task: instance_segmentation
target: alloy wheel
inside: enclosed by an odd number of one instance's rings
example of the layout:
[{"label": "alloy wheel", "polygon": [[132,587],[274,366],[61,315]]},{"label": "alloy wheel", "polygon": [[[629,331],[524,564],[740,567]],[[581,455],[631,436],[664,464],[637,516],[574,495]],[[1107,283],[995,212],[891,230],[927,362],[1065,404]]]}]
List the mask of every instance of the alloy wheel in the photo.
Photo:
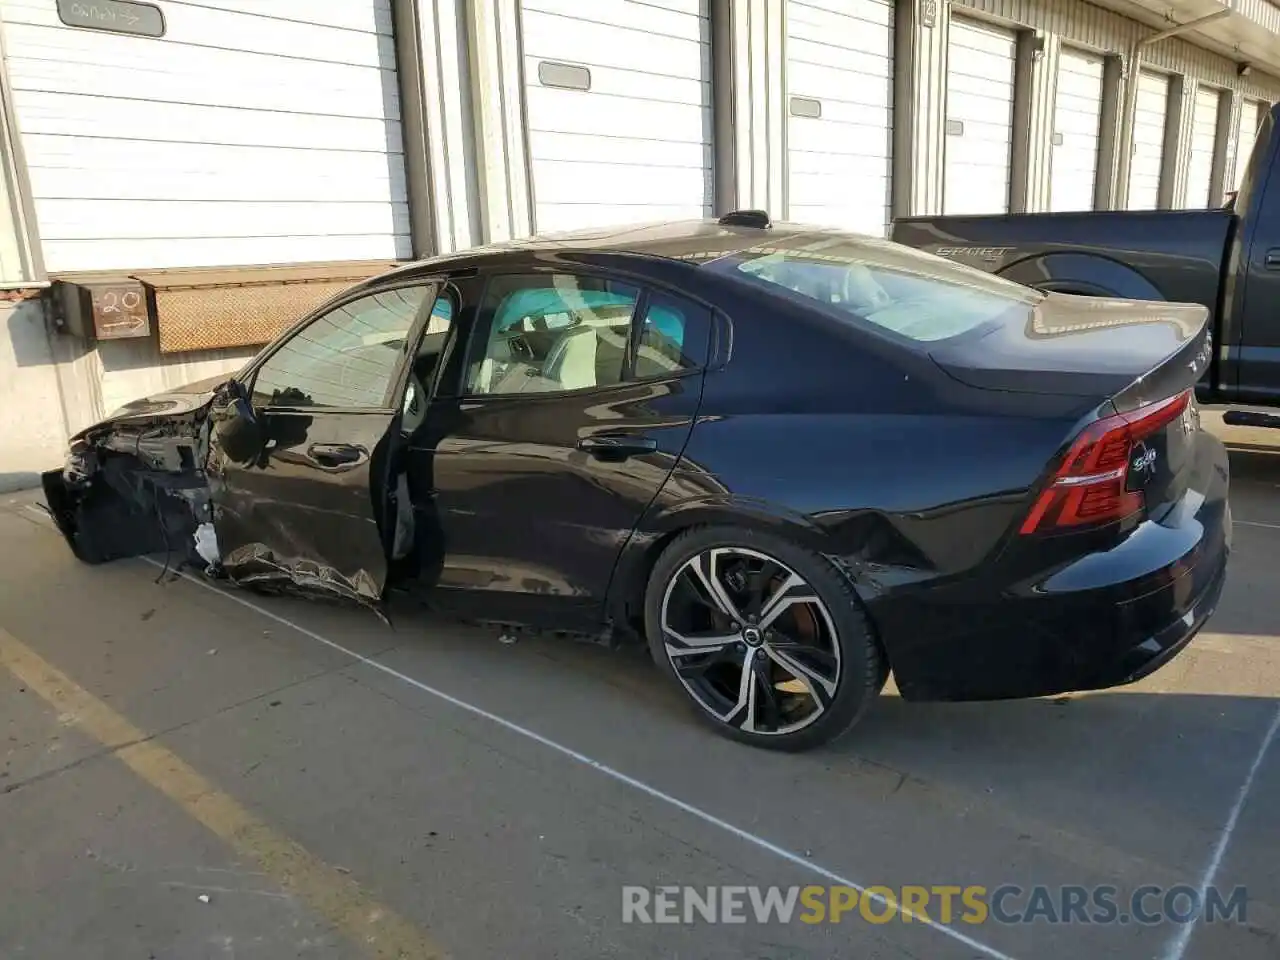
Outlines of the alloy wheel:
[{"label": "alloy wheel", "polygon": [[703,709],[722,722],[749,734],[788,735],[810,725],[825,713],[835,698],[841,676],[840,648],[832,618],[814,588],[785,564],[763,553],[739,547],[716,547],[700,552],[677,568],[667,585],[660,610],[664,649],[680,682]]}]

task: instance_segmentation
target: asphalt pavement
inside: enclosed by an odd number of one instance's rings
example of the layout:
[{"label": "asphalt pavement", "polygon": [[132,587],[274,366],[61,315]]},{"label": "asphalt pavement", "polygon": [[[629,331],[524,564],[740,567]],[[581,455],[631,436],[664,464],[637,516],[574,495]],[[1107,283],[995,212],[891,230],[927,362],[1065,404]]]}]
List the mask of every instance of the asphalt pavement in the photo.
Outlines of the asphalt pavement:
[{"label": "asphalt pavement", "polygon": [[[1280,454],[1261,447],[1233,452],[1235,551],[1222,608],[1185,654],[1140,684],[1101,693],[997,704],[904,704],[891,687],[853,734],[828,749],[791,757],[740,746],[703,730],[641,652],[544,637],[502,643],[497,632],[442,622],[407,604],[392,605],[392,625],[345,605],[258,596],[171,574],[142,559],[89,568],[75,561],[29,493],[0,498],[0,857],[0,958],[17,958],[392,957],[509,958],[1033,958],[1273,958],[1280,953],[1280,640]],[[927,914],[874,922],[854,907],[838,922],[756,922],[712,923],[697,915],[667,923],[624,922],[624,889],[813,887],[823,896],[864,897],[883,920],[885,895],[915,887],[1113,890],[1122,906],[1145,887],[1158,914],[1164,891],[1244,890],[1244,915],[1215,923],[1000,921],[942,923],[933,900]]]}]

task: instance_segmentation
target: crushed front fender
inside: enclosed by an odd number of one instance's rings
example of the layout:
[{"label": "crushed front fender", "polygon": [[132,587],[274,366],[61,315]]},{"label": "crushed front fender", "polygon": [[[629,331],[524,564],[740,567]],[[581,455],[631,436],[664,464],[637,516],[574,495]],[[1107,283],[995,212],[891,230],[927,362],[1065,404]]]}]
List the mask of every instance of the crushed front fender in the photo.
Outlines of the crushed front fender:
[{"label": "crushed front fender", "polygon": [[64,468],[42,473],[42,485],[51,515],[75,555],[84,562],[95,563],[160,552],[195,561],[204,560],[196,550],[196,531],[213,520],[209,487],[202,469],[202,419],[197,412],[177,416],[108,423],[75,436]]}]

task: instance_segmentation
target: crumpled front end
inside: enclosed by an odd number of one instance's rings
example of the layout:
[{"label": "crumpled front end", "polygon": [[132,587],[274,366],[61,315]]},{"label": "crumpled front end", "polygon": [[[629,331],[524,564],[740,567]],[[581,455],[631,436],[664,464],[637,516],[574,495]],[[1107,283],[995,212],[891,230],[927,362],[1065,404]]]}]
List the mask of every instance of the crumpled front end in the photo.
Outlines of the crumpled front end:
[{"label": "crumpled front end", "polygon": [[42,474],[42,485],[52,517],[78,559],[92,564],[161,552],[174,559],[214,567],[219,561],[212,523],[212,505],[204,468],[207,445],[206,417],[202,409],[183,414],[158,418],[129,418],[93,427],[73,439],[65,467]]},{"label": "crumpled front end", "polygon": [[[367,521],[371,534],[362,553],[346,538],[364,532],[336,522],[333,511],[312,515],[250,483],[228,484],[227,465],[237,463],[242,479],[262,465],[253,459],[250,468],[229,458],[224,420],[232,416],[256,428],[253,413],[233,410],[238,386],[233,380],[211,390],[203,383],[128,405],[112,417],[72,438],[65,467],[43,473],[42,482],[50,512],[76,557],[92,564],[145,555],[163,555],[173,567],[191,564],[209,575],[266,591],[352,600],[377,610],[381,604],[386,557],[371,551],[382,544],[373,519]],[[260,457],[264,443],[260,437],[247,447],[250,457]]]}]

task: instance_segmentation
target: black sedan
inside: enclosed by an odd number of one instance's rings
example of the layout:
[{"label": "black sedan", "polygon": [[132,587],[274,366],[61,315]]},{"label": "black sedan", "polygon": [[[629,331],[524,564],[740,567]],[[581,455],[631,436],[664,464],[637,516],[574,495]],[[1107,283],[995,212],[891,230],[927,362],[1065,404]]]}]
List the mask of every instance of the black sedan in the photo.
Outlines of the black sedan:
[{"label": "black sedan", "polygon": [[88,563],[159,551],[244,586],[343,596],[379,609],[389,589],[418,593],[437,609],[467,620],[646,639],[655,659],[715,730],[757,745],[800,750],[849,729],[893,675],[906,700],[1031,697],[1129,683],[1169,661],[1200,629],[1219,601],[1230,547],[1227,458],[1221,443],[1200,430],[1193,388],[1212,356],[1204,307],[1048,295],[885,241],[771,222],[748,211],[721,219],[514,242],[415,263],[355,287],[300,321],[233,377],[133,403],[73,439],[67,465],[42,478],[50,509],[76,555]]}]

